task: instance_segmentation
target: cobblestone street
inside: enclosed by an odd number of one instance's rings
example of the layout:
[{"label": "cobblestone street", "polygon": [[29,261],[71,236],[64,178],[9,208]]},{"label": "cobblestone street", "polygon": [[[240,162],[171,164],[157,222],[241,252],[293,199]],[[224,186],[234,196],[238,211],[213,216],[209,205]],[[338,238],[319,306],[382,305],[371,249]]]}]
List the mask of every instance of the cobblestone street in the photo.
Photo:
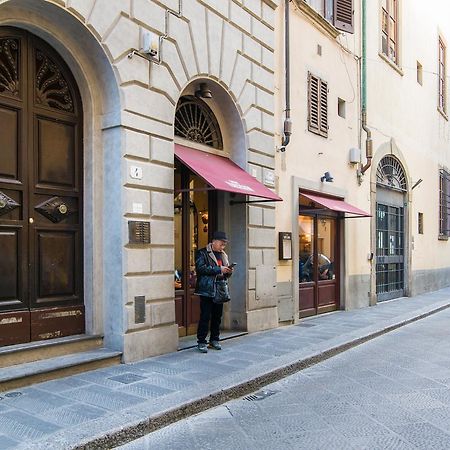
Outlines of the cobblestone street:
[{"label": "cobblestone street", "polygon": [[367,449],[450,449],[450,313],[449,309],[382,336],[268,386],[255,395],[235,400],[162,429],[121,448],[125,450],[192,448],[197,449]]}]

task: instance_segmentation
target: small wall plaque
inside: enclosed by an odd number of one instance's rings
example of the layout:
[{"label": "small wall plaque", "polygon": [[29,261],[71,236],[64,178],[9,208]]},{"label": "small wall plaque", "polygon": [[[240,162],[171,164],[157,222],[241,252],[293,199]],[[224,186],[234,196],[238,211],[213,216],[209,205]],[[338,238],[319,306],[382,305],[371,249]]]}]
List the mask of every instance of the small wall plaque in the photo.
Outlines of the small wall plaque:
[{"label": "small wall plaque", "polygon": [[136,166],[131,166],[130,169],[130,177],[133,179],[142,180],[143,176],[143,171],[142,167]]},{"label": "small wall plaque", "polygon": [[292,233],[290,232],[279,232],[279,260],[291,260],[292,258]]},{"label": "small wall plaque", "polygon": [[145,321],[145,296],[135,296],[135,323],[137,324],[146,322]]},{"label": "small wall plaque", "polygon": [[134,244],[150,244],[151,239],[150,236],[150,222],[138,221],[128,221],[129,231],[129,243]]}]

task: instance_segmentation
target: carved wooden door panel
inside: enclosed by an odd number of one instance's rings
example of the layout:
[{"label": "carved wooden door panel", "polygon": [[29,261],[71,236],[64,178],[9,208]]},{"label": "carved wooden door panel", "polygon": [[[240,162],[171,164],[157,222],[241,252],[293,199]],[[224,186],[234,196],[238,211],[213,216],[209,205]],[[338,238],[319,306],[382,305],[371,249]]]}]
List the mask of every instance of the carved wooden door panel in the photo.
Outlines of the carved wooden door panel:
[{"label": "carved wooden door panel", "polygon": [[23,31],[0,27],[0,301],[0,345],[4,345],[84,333],[84,311],[82,285],[82,135],[81,104],[75,83],[69,71],[58,55],[39,39]]}]

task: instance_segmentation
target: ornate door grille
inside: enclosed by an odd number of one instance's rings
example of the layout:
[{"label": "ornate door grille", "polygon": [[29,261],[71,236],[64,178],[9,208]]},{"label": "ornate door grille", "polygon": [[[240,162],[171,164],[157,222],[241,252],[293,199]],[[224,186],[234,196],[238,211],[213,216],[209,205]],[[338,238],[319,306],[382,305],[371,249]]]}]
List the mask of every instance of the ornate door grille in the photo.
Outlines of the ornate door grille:
[{"label": "ornate door grille", "polygon": [[212,111],[205,103],[193,96],[186,96],[181,98],[178,104],[175,117],[175,135],[186,139],[192,141],[212,147],[216,149],[223,149],[222,137],[218,123]]},{"label": "ornate door grille", "polygon": [[403,168],[401,164],[395,157],[388,155],[383,158],[378,165],[376,178],[377,180],[377,184],[388,188],[402,191],[406,191],[406,179],[405,174]]}]

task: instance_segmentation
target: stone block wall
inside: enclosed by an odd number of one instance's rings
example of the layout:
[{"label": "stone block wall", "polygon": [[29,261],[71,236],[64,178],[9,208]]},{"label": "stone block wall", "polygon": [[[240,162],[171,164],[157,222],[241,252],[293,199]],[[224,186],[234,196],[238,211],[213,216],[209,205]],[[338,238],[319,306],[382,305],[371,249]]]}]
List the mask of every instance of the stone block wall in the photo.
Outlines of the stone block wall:
[{"label": "stone block wall", "polygon": [[[241,123],[234,123],[225,115],[220,120],[221,129],[230,135],[240,126],[246,135],[241,146],[229,151],[233,160],[269,187],[274,188],[274,47],[275,43],[274,14],[278,2],[270,0],[48,0],[37,6],[33,0],[23,0],[15,12],[15,0],[4,0],[1,5],[9,5],[20,23],[33,32],[52,33],[53,44],[61,51],[72,30],[83,30],[76,39],[80,42],[96,41],[105,54],[117,85],[102,86],[112,78],[104,78],[94,59],[82,65],[92,52],[92,48],[71,46],[71,67],[76,69],[78,81],[85,75],[83,95],[86,136],[92,138],[92,154],[102,155],[103,162],[85,172],[97,180],[92,189],[102,193],[101,201],[108,203],[101,221],[108,226],[96,251],[103,256],[103,261],[93,260],[94,279],[92,291],[103,294],[92,296],[93,329],[103,329],[108,345],[123,350],[125,362],[176,350],[178,341],[173,288],[174,244],[173,199],[174,135],[173,127],[176,104],[180,96],[198,79],[209,80],[220,87],[236,110]],[[244,301],[237,314],[249,331],[277,326],[275,286],[272,296],[268,285],[258,288],[259,273],[267,273],[268,267],[274,267],[275,238],[274,207],[267,203],[256,203],[245,208],[245,226],[240,232],[246,260],[242,262],[245,278],[240,295]],[[149,31],[160,37],[159,61],[151,62],[131,52],[139,50],[142,34]],[[129,244],[128,227],[129,220],[150,221],[151,244]],[[106,97],[112,91],[120,92],[114,106],[107,98],[100,99],[99,104],[108,105],[108,110],[99,111],[89,104],[91,97]],[[145,296],[145,315],[136,320],[135,298],[139,296]],[[97,71],[97,85],[89,84],[87,65],[92,72]],[[56,28],[53,33],[46,22],[47,18],[52,18]],[[98,194],[93,195],[85,202],[99,202]],[[65,30],[59,24],[73,24]],[[262,301],[257,290],[264,293]]]}]

